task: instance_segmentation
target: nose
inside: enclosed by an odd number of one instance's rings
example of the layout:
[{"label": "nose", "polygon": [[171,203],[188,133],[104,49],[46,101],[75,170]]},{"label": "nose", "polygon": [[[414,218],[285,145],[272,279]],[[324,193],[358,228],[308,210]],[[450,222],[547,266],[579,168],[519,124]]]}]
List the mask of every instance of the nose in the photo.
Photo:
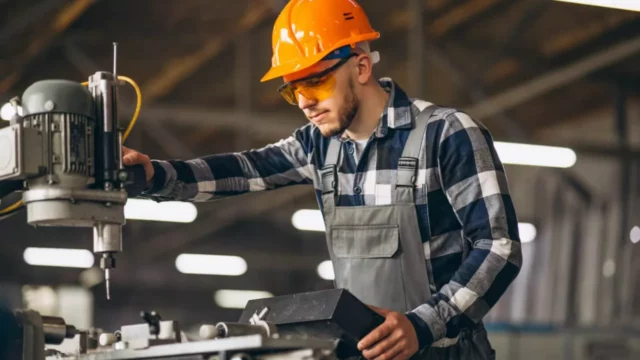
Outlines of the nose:
[{"label": "nose", "polygon": [[309,99],[304,96],[303,95],[298,93],[297,95],[298,99],[298,105],[301,110],[304,110],[317,104],[317,101],[314,99]]}]

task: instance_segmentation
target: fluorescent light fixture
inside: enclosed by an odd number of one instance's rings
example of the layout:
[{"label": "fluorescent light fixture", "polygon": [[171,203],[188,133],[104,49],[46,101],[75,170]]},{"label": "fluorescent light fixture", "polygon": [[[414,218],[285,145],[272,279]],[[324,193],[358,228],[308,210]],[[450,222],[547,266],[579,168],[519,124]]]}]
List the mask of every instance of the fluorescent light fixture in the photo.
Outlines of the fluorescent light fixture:
[{"label": "fluorescent light fixture", "polygon": [[494,145],[501,161],[506,164],[537,166],[546,167],[567,168],[572,167],[575,163],[577,158],[575,152],[568,148],[547,146],[500,142],[495,142]]},{"label": "fluorescent light fixture", "polygon": [[161,221],[166,222],[191,223],[197,218],[197,209],[194,204],[187,202],[172,201],[162,202],[157,202],[152,200],[142,199],[128,199],[124,209],[125,218],[133,220]]},{"label": "fluorescent light fixture", "polygon": [[83,249],[42,248],[30,247],[24,251],[23,256],[26,263],[30,265],[37,266],[65,267],[76,268],[91,268],[94,263],[94,256],[90,251]]},{"label": "fluorescent light fixture", "polygon": [[215,292],[214,299],[217,305],[223,308],[240,309],[244,309],[250,300],[274,297],[271,293],[266,291],[244,290],[235,290],[223,289]]},{"label": "fluorescent light fixture", "polygon": [[536,237],[537,233],[537,229],[536,228],[533,224],[529,223],[520,223],[519,222],[518,227],[521,243],[529,243],[534,241]]},{"label": "fluorescent light fixture", "polygon": [[176,267],[181,273],[188,274],[211,275],[234,276],[239,276],[244,274],[247,270],[247,263],[243,258],[236,256],[208,255],[202,254],[185,254],[187,253],[178,255],[175,262]]},{"label": "fluorescent light fixture", "polygon": [[328,280],[334,280],[335,276],[333,266],[331,260],[327,260],[320,263],[317,268],[317,272],[319,276],[323,279]]},{"label": "fluorescent light fixture", "polygon": [[[303,209],[295,212],[292,218],[292,223],[295,228],[305,231],[325,231],[324,221],[320,210]],[[537,230],[533,224],[529,223],[519,223],[518,226],[521,242],[524,243],[532,242],[536,238]],[[640,229],[638,229],[639,232],[638,237],[640,242]],[[330,271],[333,271],[332,267]],[[319,274],[320,270],[318,270]]]},{"label": "fluorescent light fixture", "polygon": [[554,1],[587,5],[611,8],[625,10],[640,11],[640,1],[636,0],[556,0]]},{"label": "fluorescent light fixture", "polygon": [[640,227],[636,226],[634,226],[630,232],[630,238],[631,242],[635,244],[639,242],[640,242]]},{"label": "fluorescent light fixture", "polygon": [[[12,104],[8,103],[5,103],[0,109],[0,118],[3,120],[10,121],[11,119],[15,114],[15,110]],[[19,115],[23,115],[23,110],[21,106],[18,106],[18,111]]]},{"label": "fluorescent light fixture", "polygon": [[325,227],[324,220],[320,211],[320,210],[303,209],[295,212],[292,217],[292,223],[294,227],[300,230],[311,231],[318,231],[325,232]]},{"label": "fluorescent light fixture", "polygon": [[[292,224],[297,229],[305,231],[316,231],[325,232],[325,227],[324,220],[320,211],[321,210],[303,209],[295,212],[292,217]],[[523,243],[530,242],[534,240],[536,236],[536,228],[533,224],[527,223],[519,223],[518,226],[522,244]]]}]

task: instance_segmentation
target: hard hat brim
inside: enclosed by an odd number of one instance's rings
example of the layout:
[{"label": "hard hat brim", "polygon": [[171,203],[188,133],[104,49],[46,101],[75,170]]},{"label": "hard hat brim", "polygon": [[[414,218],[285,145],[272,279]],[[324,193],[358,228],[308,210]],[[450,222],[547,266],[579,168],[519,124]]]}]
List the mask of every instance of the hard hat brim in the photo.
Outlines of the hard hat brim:
[{"label": "hard hat brim", "polygon": [[259,81],[264,82],[304,70],[312,66],[322,60],[327,55],[334,50],[346,45],[354,45],[359,42],[378,39],[380,36],[380,32],[374,32],[350,38],[336,44],[333,47],[326,50],[311,57],[309,57],[272,67]]}]

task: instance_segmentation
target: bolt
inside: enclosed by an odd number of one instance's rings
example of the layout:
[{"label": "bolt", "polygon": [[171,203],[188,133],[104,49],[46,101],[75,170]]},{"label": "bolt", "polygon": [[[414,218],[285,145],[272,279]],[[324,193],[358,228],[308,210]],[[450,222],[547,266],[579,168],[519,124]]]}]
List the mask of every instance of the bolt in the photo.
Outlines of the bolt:
[{"label": "bolt", "polygon": [[49,100],[45,102],[44,106],[46,110],[50,111],[54,109],[55,105],[51,100]]},{"label": "bolt", "polygon": [[110,207],[112,204],[110,202],[106,202],[105,205],[106,207]]}]

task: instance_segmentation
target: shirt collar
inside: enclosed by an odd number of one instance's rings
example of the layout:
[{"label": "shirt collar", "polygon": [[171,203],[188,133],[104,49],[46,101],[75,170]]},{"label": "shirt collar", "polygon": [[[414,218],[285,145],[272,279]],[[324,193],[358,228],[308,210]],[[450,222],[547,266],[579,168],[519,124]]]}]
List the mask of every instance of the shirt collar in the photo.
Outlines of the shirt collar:
[{"label": "shirt collar", "polygon": [[[374,134],[376,138],[382,138],[386,136],[389,128],[396,129],[409,129],[413,128],[413,121],[414,115],[412,112],[412,102],[405,92],[391,78],[386,77],[377,80],[381,87],[390,94],[387,104],[384,109],[377,127]],[[339,136],[339,140],[349,140],[346,131]]]}]

